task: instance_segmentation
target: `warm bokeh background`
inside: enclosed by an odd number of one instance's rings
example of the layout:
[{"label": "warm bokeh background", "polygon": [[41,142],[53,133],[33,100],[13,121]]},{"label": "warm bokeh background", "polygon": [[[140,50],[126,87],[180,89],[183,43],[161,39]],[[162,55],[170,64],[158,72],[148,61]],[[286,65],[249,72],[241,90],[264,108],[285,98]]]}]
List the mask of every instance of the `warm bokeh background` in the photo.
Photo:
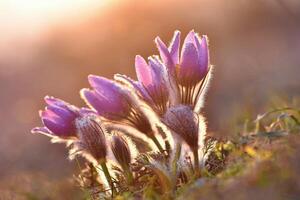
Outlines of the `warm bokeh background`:
[{"label": "warm bokeh background", "polygon": [[[205,112],[209,122],[209,130],[219,136],[231,133],[227,130],[233,120],[239,113],[262,112],[261,106],[270,100],[270,95],[283,96],[290,99],[300,93],[300,0],[258,0],[254,1],[236,0],[227,1],[209,0],[189,1],[153,0],[149,1],[129,0],[125,1],[109,0],[90,1],[78,0],[45,1],[31,0],[2,0],[0,4],[0,88],[1,92],[0,105],[0,180],[7,180],[14,186],[14,180],[20,184],[32,176],[29,181],[39,185],[40,176],[45,176],[53,185],[56,181],[69,178],[77,170],[76,163],[66,160],[67,152],[61,144],[50,145],[48,137],[30,134],[30,128],[41,124],[38,115],[38,110],[44,107],[43,97],[50,94],[82,107],[83,103],[78,94],[79,88],[88,87],[86,78],[88,74],[97,74],[110,77],[115,73],[123,73],[135,77],[133,64],[135,54],[147,56],[157,53],[153,40],[158,34],[165,41],[170,40],[174,30],[179,29],[184,35],[192,29],[201,34],[208,34],[210,41],[211,62],[215,65],[214,79],[208,95]],[[0,181],[0,192],[3,185]],[[36,190],[40,187],[32,185]]]}]

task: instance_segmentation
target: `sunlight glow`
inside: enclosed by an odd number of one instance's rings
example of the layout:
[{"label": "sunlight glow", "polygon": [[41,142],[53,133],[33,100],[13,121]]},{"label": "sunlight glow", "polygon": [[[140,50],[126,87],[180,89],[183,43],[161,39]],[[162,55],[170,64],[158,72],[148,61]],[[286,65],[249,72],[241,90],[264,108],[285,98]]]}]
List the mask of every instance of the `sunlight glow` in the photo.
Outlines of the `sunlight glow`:
[{"label": "sunlight glow", "polygon": [[0,0],[0,24],[3,30],[12,31],[24,30],[24,28],[33,30],[41,30],[45,28],[54,23],[56,24],[58,23],[77,20],[84,15],[85,16],[92,14],[110,4],[114,0],[5,0]]}]

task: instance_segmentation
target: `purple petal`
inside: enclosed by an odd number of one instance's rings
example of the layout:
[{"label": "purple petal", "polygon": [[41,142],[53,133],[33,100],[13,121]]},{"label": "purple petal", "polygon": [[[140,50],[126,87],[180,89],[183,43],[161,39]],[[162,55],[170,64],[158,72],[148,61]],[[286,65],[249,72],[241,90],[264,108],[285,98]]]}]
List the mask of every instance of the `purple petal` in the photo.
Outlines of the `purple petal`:
[{"label": "purple petal", "polygon": [[43,123],[54,135],[66,137],[64,136],[75,136],[75,128],[72,124],[60,123],[55,122],[57,121],[53,121],[50,119],[46,118],[42,118]]},{"label": "purple petal", "polygon": [[184,41],[184,42],[183,46],[188,43],[192,43],[192,44],[196,45],[195,37],[196,35],[194,31],[195,30],[191,30],[187,35]]},{"label": "purple petal", "polygon": [[203,36],[199,50],[199,58],[202,71],[203,75],[203,77],[204,77],[208,69],[209,59],[209,54],[208,47],[207,36]]},{"label": "purple petal", "polygon": [[179,80],[186,82],[186,81],[193,82],[197,82],[198,77],[201,72],[200,71],[199,59],[197,50],[194,44],[187,42],[189,43],[184,43],[183,48],[181,55],[181,61],[180,68],[178,76]]},{"label": "purple petal", "polygon": [[68,111],[71,113],[75,114],[73,115],[78,115],[79,113],[78,114],[79,109],[77,107],[73,106],[70,104],[60,99],[53,97],[49,96],[45,96],[44,99],[46,103],[50,106],[54,106],[59,107]]},{"label": "purple petal", "polygon": [[98,114],[96,112],[88,108],[83,107],[79,109],[81,110],[79,111],[81,115]]},{"label": "purple petal", "polygon": [[54,136],[54,134],[46,127],[36,127],[32,129],[31,132],[31,133],[35,134],[36,133],[41,133],[42,134]]},{"label": "purple petal", "polygon": [[46,110],[50,110],[61,118],[65,119],[69,119],[71,120],[76,118],[78,116],[75,113],[67,109],[62,108],[57,106],[51,105],[50,105],[46,107]]},{"label": "purple petal", "polygon": [[149,60],[149,66],[151,70],[151,72],[153,79],[153,85],[159,85],[163,84],[163,67],[164,67],[162,63],[159,61],[157,57],[150,57]]},{"label": "purple petal", "polygon": [[114,101],[114,99],[109,99],[104,96],[101,95],[97,92],[93,90],[86,89],[82,89],[80,93],[82,98],[83,98],[88,105],[96,110],[98,114],[105,117],[109,119],[117,119],[123,116],[128,114],[129,110],[129,108],[125,101],[121,102],[118,101]]},{"label": "purple petal", "polygon": [[[164,64],[173,71],[175,70],[175,64],[177,64],[176,60],[173,60],[173,58],[167,47],[161,40],[159,37],[156,37],[155,42],[159,51],[160,55],[161,58]],[[176,52],[175,53],[176,55]]]},{"label": "purple petal", "polygon": [[65,120],[59,116],[54,113],[53,111],[49,110],[43,110],[45,111],[40,111],[39,113],[42,120],[45,119],[47,119],[53,121],[57,123],[65,123]]},{"label": "purple petal", "polygon": [[98,113],[100,113],[104,110],[102,110],[104,102],[102,102],[102,98],[97,95],[98,94],[94,91],[85,88],[80,91],[81,96],[88,105],[98,111]]},{"label": "purple petal", "polygon": [[60,99],[53,97],[49,96],[45,96],[44,98],[45,102],[49,105],[54,105],[58,106],[67,107],[68,103],[67,103],[64,101]]},{"label": "purple petal", "polygon": [[140,82],[134,80],[124,75],[118,74],[117,75],[118,77],[122,77],[122,79],[126,80],[142,97],[145,100],[151,104],[153,104],[153,102],[151,98],[148,93]]},{"label": "purple petal", "polygon": [[147,87],[153,84],[155,80],[153,80],[153,77],[151,69],[146,62],[141,56],[137,55],[135,59],[135,66],[137,77],[139,81],[140,82],[146,87]]},{"label": "purple petal", "polygon": [[172,59],[174,63],[175,64],[179,64],[179,56],[180,40],[180,35],[181,35],[180,31],[175,31],[173,37],[172,41],[168,49],[171,55]]},{"label": "purple petal", "polygon": [[102,77],[93,75],[89,75],[88,78],[89,82],[91,85],[97,92],[101,97],[101,98],[105,99],[113,104],[118,104],[122,105],[123,97],[120,87],[113,81],[109,79]]}]

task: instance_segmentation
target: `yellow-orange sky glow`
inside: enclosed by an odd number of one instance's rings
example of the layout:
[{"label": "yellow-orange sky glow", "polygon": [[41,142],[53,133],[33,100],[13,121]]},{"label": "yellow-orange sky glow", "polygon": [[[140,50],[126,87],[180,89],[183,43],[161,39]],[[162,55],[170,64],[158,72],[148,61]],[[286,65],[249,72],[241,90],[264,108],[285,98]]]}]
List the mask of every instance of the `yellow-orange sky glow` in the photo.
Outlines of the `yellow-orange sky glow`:
[{"label": "yellow-orange sky glow", "polygon": [[77,20],[83,16],[87,16],[90,14],[105,8],[116,1],[114,0],[0,0],[0,19],[1,35],[1,39],[7,39],[18,36],[29,36],[38,32],[42,31],[46,29],[53,24],[58,24],[62,22],[66,23],[69,20]]}]

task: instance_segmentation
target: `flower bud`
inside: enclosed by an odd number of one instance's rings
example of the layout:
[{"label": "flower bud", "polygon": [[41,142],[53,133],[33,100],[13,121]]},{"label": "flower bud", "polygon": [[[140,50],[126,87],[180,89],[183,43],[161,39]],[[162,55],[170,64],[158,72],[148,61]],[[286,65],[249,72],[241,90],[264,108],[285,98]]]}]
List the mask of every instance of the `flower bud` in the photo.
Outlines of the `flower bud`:
[{"label": "flower bud", "polygon": [[111,145],[111,149],[115,158],[120,165],[124,170],[128,170],[130,167],[131,159],[131,157],[132,159],[130,150],[129,145],[125,138],[119,135],[114,135],[113,137],[112,135]]},{"label": "flower bud", "polygon": [[181,138],[189,145],[192,150],[194,150],[198,148],[198,119],[197,115],[193,112],[189,106],[180,105],[175,107],[171,107],[166,113],[163,120],[166,125],[176,134],[178,134],[180,138]]},{"label": "flower bud", "polygon": [[107,149],[104,130],[101,126],[97,120],[97,117],[94,115],[87,115],[83,117],[78,119],[77,119],[75,123],[76,125],[79,141],[81,147],[87,154],[91,155],[94,159],[100,163],[104,161],[105,161],[107,153]]}]

